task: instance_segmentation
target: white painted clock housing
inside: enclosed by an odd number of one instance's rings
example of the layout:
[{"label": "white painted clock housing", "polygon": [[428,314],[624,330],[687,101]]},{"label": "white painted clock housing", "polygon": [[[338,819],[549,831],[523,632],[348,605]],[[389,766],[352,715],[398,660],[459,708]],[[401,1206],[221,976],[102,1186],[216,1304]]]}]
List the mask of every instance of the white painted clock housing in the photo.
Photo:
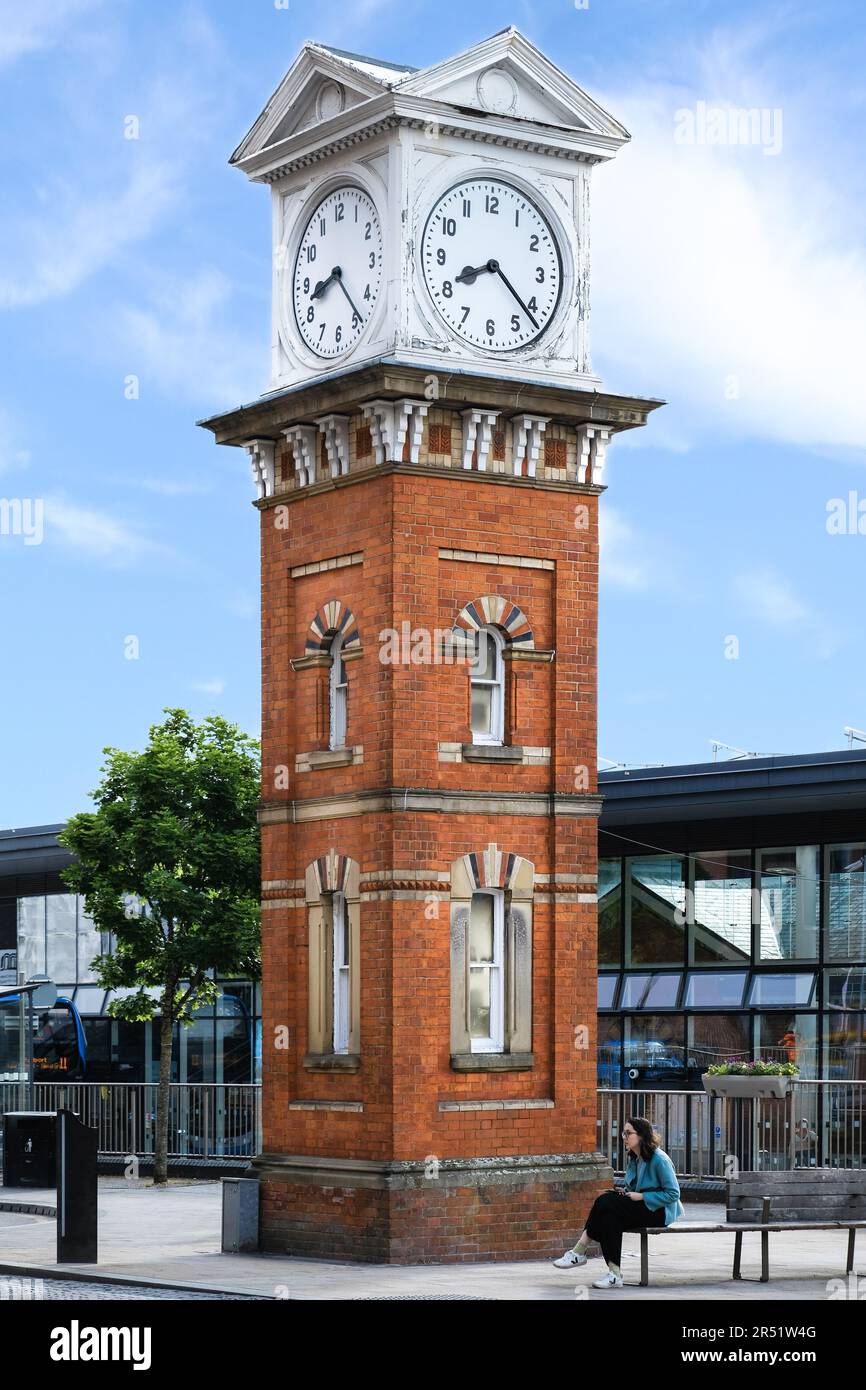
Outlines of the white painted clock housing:
[{"label": "white painted clock housing", "polygon": [[[622,126],[512,27],[446,61],[416,70],[307,43],[231,160],[252,179],[271,185],[273,214],[273,325],[271,390],[283,389],[383,358],[446,371],[483,372],[500,378],[599,387],[589,352],[589,192],[592,167],[614,156],[629,135]],[[337,336],[333,326],[323,331],[330,340],[326,355],[300,329],[296,304],[295,264],[313,212],[338,189],[353,189],[376,210],[381,234],[381,278],[375,301],[359,330]],[[424,234],[449,191],[463,185],[483,190],[485,184],[508,189],[512,218],[522,198],[547,259],[519,261],[517,241],[491,232],[489,255],[503,273],[486,271],[460,287],[474,292],[470,317],[483,331],[468,332],[446,312],[424,260]],[[527,289],[541,266],[550,275],[557,266],[558,282],[550,303],[537,298],[536,332],[529,320]],[[465,248],[488,243],[473,241],[461,227]],[[332,283],[326,294],[331,306],[340,288]],[[485,301],[497,312],[476,314]],[[542,229],[555,245],[543,248]],[[515,308],[497,323],[510,301]],[[485,332],[492,317],[495,333]]]}]

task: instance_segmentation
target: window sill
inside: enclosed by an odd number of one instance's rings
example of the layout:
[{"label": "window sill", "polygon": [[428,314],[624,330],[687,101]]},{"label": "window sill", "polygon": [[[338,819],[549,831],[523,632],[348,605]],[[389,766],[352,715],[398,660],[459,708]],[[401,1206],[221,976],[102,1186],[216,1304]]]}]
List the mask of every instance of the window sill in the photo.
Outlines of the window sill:
[{"label": "window sill", "polygon": [[531,1070],[534,1066],[534,1053],[485,1053],[451,1054],[451,1069],[458,1072],[520,1071]]},{"label": "window sill", "polygon": [[360,1068],[360,1056],[356,1054],[333,1053],[329,1054],[311,1054],[307,1053],[303,1061],[304,1069],[308,1071],[338,1072],[357,1072]]},{"label": "window sill", "polygon": [[467,762],[508,763],[522,763],[524,750],[522,746],[505,746],[492,744],[472,743],[463,743],[461,747],[462,759]]},{"label": "window sill", "polygon": [[301,755],[306,766],[305,771],[320,768],[338,767],[350,765],[354,759],[354,749],[349,747],[339,749],[312,751]]}]

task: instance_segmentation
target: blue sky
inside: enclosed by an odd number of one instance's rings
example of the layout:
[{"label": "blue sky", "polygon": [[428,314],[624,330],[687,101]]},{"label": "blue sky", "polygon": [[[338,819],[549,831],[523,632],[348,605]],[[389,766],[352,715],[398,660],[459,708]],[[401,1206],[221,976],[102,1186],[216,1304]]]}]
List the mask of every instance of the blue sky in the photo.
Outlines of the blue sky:
[{"label": "blue sky", "polygon": [[[306,38],[422,67],[513,23],[629,127],[634,141],[595,177],[593,214],[593,346],[595,365],[609,388],[667,399],[646,430],[614,443],[608,461],[600,638],[601,754],[616,763],[706,760],[713,738],[762,754],[844,747],[843,725],[865,726],[863,614],[865,534],[829,535],[826,509],[833,498],[866,502],[866,167],[860,150],[866,100],[866,12],[859,3],[743,4],[688,0],[454,4],[454,0],[361,0],[358,4],[139,0],[0,0],[0,86],[2,93],[0,260],[0,497],[45,500],[44,542],[0,534],[3,609],[1,826],[57,821],[86,806],[106,745],[139,748],[165,705],[222,713],[256,733],[259,720],[257,521],[246,455],[216,448],[194,420],[256,396],[269,376],[269,197],[226,163]],[[702,141],[698,113],[734,107],[764,112],[764,134],[748,145]],[[127,116],[139,118],[139,139],[123,138]],[[135,375],[139,398],[127,399],[126,379]]]}]

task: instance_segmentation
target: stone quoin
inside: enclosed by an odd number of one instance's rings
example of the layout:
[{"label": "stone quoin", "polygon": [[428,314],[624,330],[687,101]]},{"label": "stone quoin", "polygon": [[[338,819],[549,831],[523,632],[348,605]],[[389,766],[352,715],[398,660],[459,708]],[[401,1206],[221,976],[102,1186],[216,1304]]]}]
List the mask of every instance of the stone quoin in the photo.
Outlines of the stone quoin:
[{"label": "stone quoin", "polygon": [[[398,1263],[547,1257],[572,1237],[612,1173],[596,1146],[596,791],[598,508],[607,451],[616,433],[641,426],[661,402],[606,393],[589,358],[589,177],[629,139],[625,129],[513,28],[420,71],[307,43],[231,161],[272,193],[273,327],[270,389],[255,402],[203,422],[219,443],[247,450],[261,519],[262,674],[263,1152],[252,1165],[260,1183],[262,1249],[295,1254]],[[429,633],[430,660],[381,660],[380,634]],[[478,651],[470,662],[435,659],[444,632]]]}]

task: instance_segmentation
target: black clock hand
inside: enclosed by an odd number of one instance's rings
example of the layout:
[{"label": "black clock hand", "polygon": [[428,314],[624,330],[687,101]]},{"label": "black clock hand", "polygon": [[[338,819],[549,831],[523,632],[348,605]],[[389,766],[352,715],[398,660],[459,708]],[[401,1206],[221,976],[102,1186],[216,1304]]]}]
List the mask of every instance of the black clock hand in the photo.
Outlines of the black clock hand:
[{"label": "black clock hand", "polygon": [[340,278],[342,273],[341,268],[338,266],[333,268],[331,274],[324,280],[317,283],[311,295],[311,299],[315,299],[321,296],[333,280]]},{"label": "black clock hand", "polygon": [[538,323],[533,315],[501,268],[498,262],[487,263],[493,266],[508,289],[529,319],[535,329],[538,330]]},{"label": "black clock hand", "polygon": [[346,288],[342,278],[342,272],[338,266],[333,273],[349,303],[353,310],[354,315],[358,319],[359,323],[363,323],[363,320]]},{"label": "black clock hand", "polygon": [[461,273],[455,277],[456,282],[469,284],[473,283],[479,274],[487,272],[494,273],[498,268],[498,261],[489,260],[481,266],[475,268],[468,266],[464,267]]}]

